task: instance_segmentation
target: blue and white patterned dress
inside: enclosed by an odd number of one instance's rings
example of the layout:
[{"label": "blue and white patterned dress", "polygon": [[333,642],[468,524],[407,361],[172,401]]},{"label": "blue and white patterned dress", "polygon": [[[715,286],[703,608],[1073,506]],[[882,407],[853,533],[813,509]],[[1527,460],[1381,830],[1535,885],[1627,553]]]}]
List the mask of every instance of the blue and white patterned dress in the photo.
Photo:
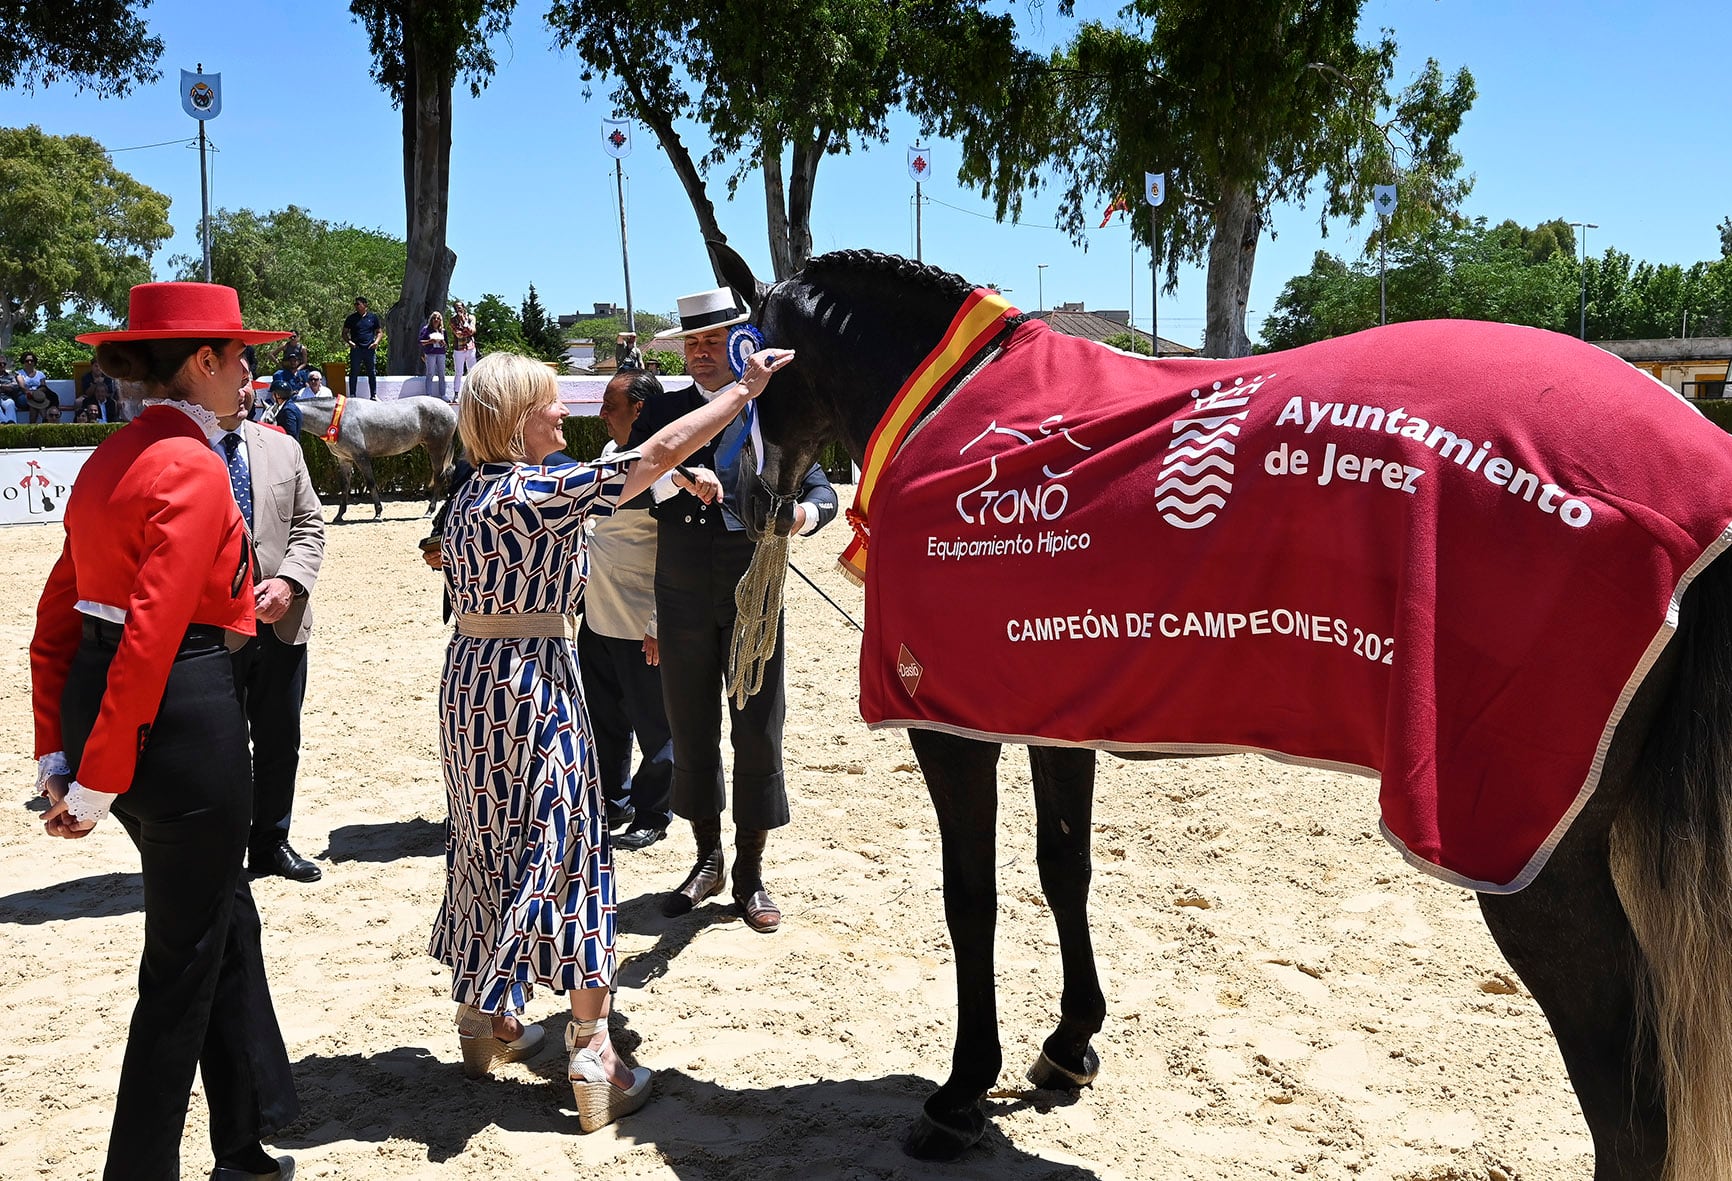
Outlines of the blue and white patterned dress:
[{"label": "blue and white patterned dress", "polygon": [[[489,1013],[520,1012],[537,983],[558,992],[610,985],[614,970],[615,900],[604,804],[574,645],[565,638],[477,638],[453,635],[440,688],[441,750],[449,810],[447,890],[432,933],[430,954],[453,969],[452,999]],[[612,514],[636,452],[610,457],[607,463],[550,467],[485,463],[454,500],[443,534],[442,561],[454,608],[465,613],[575,612],[579,609],[587,570],[582,527],[586,514]]]}]

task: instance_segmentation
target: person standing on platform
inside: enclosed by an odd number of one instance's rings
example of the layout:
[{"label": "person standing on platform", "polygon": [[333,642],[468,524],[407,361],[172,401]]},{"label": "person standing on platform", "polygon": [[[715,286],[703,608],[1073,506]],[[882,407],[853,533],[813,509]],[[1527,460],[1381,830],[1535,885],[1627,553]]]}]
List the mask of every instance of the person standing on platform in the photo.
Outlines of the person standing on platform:
[{"label": "person standing on platform", "polygon": [[[301,714],[307,678],[307,645],[313,622],[310,599],[322,562],[326,535],[320,506],[297,439],[250,420],[239,410],[218,420],[223,432],[212,445],[228,470],[231,491],[251,534],[258,580],[254,591],[257,634],[232,654],[236,685],[247,716],[252,748],[253,806],[247,865],[253,876],[275,875],[299,882],[319,881],[323,871],[289,845],[289,833],[301,736]],[[287,385],[272,384],[272,402],[279,412],[289,406]]]},{"label": "person standing on platform", "polygon": [[[657,524],[650,514],[647,494],[588,524],[589,574],[578,641],[579,657],[610,827],[627,829],[612,839],[615,850],[638,850],[662,840],[671,821],[670,800],[673,755],[658,666],[660,661],[655,618],[655,568]],[[660,382],[648,373],[624,371],[611,380],[605,390],[599,415],[610,436],[599,462],[624,449],[645,399],[663,394]],[[634,774],[631,769],[633,734],[642,757]]]},{"label": "person standing on platform", "polygon": [[[295,1120],[299,1106],[265,974],[258,914],[241,868],[253,806],[246,726],[224,637],[251,637],[255,627],[251,547],[222,462],[211,450],[220,417],[239,413],[237,390],[251,379],[242,346],[288,335],[245,330],[233,288],[203,283],[153,283],[132,287],[126,331],[83,334],[110,375],[146,387],[146,404],[136,421],[105,439],[86,462],[66,503],[64,547],[41,596],[30,653],[39,789],[51,802],[43,820],[49,836],[82,839],[112,811],[140,852],[145,941],[104,1171],[106,1181],[180,1177],[180,1149],[195,1074],[202,1075],[217,1181],[288,1181],[295,1162],[268,1154],[259,1141]],[[95,953],[80,970],[100,971]]]},{"label": "person standing on platform", "polygon": [[[449,401],[446,392],[446,336],[443,317],[439,311],[433,311],[420,333],[420,344],[423,355],[426,383],[423,392],[429,395],[436,395],[442,400]],[[435,390],[435,377],[438,385]]]},{"label": "person standing on platform", "polygon": [[355,297],[353,312],[345,318],[343,325],[343,339],[349,349],[348,392],[351,397],[357,396],[359,376],[365,371],[369,386],[369,398],[377,400],[377,350],[381,341],[383,326],[379,317],[370,311],[367,298]]},{"label": "person standing on platform", "polygon": [[[675,473],[655,487],[658,539],[655,586],[664,699],[674,747],[672,810],[693,822],[697,861],[680,886],[663,900],[664,915],[680,916],[721,891],[725,882],[720,817],[727,802],[721,748],[721,698],[728,669],[735,610],[734,593],[756,547],[729,506],[736,501],[747,432],[742,414],[693,457],[692,479]],[[782,762],[784,636],[779,622],[776,646],[765,666],[762,688],[741,709],[729,702],[736,854],[731,892],[748,926],[764,934],[778,929],[782,913],[763,884],[761,862],[769,831],[790,822]],[[630,437],[634,444],[682,414],[708,403],[732,380],[726,357],[728,328],[749,318],[731,291],[723,287],[678,299],[687,370],[696,387],[655,397],[640,412]],[[837,515],[838,497],[816,464],[805,474],[792,532],[810,534]]]},{"label": "person standing on platform", "polygon": [[460,398],[464,375],[476,362],[476,319],[463,301],[454,301],[451,326],[452,348],[451,357],[454,377],[453,388],[453,399]]}]

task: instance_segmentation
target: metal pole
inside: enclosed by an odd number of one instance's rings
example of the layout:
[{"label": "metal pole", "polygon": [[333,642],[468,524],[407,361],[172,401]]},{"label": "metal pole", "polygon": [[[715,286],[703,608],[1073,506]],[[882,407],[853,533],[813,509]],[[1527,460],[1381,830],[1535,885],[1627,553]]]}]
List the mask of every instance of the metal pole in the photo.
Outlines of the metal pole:
[{"label": "metal pole", "polygon": [[635,315],[631,289],[627,240],[626,211],[623,198],[623,174],[620,160],[616,156],[616,189],[619,201],[620,231],[625,288],[626,310],[626,331],[635,334]]},{"label": "metal pole", "polygon": [[1388,218],[1380,218],[1380,325],[1387,326],[1386,254]]},{"label": "metal pole", "polygon": [[922,223],[922,195],[921,184],[917,179],[915,194],[915,218],[916,258],[917,262],[923,262]]},{"label": "metal pole", "polygon": [[1159,257],[1158,236],[1158,206],[1151,206],[1151,357],[1159,357],[1158,316]]},{"label": "metal pole", "polygon": [[[203,259],[203,274],[205,283],[212,283],[211,245],[209,211],[209,195],[207,165],[205,120],[199,119],[199,151],[201,186],[201,236]],[[197,66],[197,73],[203,74],[202,61]]]},{"label": "metal pole", "polygon": [[1587,230],[1598,228],[1597,223],[1569,222],[1570,226],[1582,229],[1580,287],[1580,321],[1579,334],[1582,341],[1586,339],[1585,325],[1586,307],[1586,276]]},{"label": "metal pole", "polygon": [[1037,314],[1044,312],[1044,270],[1050,264],[1037,264],[1037,299],[1038,305]]}]

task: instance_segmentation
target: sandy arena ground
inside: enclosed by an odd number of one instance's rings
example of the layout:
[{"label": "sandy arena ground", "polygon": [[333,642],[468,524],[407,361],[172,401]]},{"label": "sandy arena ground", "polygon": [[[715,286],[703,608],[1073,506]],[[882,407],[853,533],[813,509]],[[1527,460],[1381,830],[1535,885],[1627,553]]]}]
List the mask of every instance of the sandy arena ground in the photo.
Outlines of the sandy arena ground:
[{"label": "sandy arena ground", "polygon": [[[867,732],[856,711],[856,634],[806,586],[790,576],[787,758],[794,822],[770,842],[767,879],[788,915],[779,934],[756,936],[721,904],[666,921],[656,905],[689,865],[690,831],[619,860],[622,1047],[659,1072],[657,1099],[619,1127],[580,1137],[558,1051],[475,1084],[461,1077],[446,974],[424,951],[442,884],[442,816],[434,711],[443,645],[437,578],[419,563],[420,504],[391,503],[384,519],[333,527],[317,601],[294,843],[326,868],[314,886],[267,878],[256,885],[276,1003],[295,1067],[303,1115],[274,1145],[297,1156],[301,1178],[970,1178],[1346,1178],[1455,1181],[1588,1177],[1591,1147],[1544,1019],[1489,940],[1471,895],[1411,872],[1377,834],[1372,782],[1245,757],[1146,764],[1101,760],[1091,918],[1109,1007],[1097,1083],[1078,1098],[1029,1091],[1021,1076],[1055,1021],[1060,979],[1055,935],[1038,884],[1026,755],[1008,751],[1001,767],[998,976],[1005,1063],[984,1144],[946,1168],[913,1163],[898,1146],[922,1098],[947,1072],[955,1017],[951,952],[943,924],[935,822],[903,734]],[[26,649],[32,608],[61,540],[58,526],[0,530],[7,661],[0,766],[14,801],[0,837],[5,874],[0,910],[0,1178],[91,1178],[100,1172],[143,934],[136,855],[118,823],[77,844],[48,840],[22,801],[34,778]],[[795,543],[793,560],[859,617],[861,594],[830,570],[846,531],[837,526]],[[183,1151],[187,1178],[209,1169],[203,1096],[195,1091]],[[539,994],[530,1011],[561,1042],[563,999]]]}]

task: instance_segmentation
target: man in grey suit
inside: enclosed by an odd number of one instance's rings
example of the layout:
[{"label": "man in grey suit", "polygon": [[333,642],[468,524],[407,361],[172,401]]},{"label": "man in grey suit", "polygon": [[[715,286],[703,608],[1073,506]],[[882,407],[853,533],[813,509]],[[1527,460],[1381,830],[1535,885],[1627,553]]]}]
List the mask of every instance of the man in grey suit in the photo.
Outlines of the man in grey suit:
[{"label": "man in grey suit", "polygon": [[218,421],[225,433],[212,444],[229,469],[232,490],[252,535],[256,564],[255,590],[257,634],[233,654],[237,688],[248,717],[253,755],[254,811],[247,864],[253,875],[277,875],[301,882],[316,881],[323,875],[318,865],[296,853],[288,839],[300,745],[300,718],[307,677],[307,645],[313,622],[310,600],[326,546],[321,504],[313,488],[299,443],[276,427],[251,421],[247,416],[252,392],[247,388],[238,414]]}]

